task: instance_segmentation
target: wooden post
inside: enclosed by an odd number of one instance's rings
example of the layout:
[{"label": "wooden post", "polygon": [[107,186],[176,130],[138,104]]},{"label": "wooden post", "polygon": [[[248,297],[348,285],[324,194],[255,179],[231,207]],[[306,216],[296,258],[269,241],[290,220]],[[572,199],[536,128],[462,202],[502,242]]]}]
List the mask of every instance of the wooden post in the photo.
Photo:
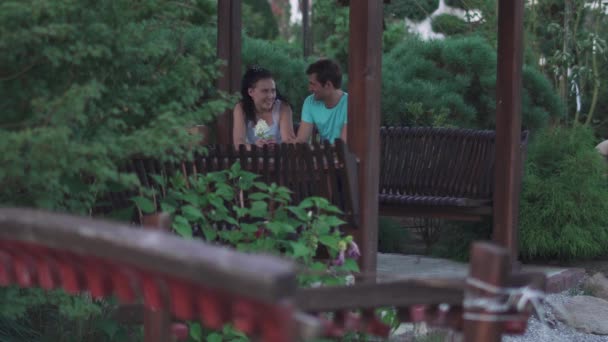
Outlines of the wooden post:
[{"label": "wooden post", "polygon": [[524,5],[524,0],[499,0],[497,81],[496,92],[496,159],[495,168],[494,215],[493,240],[498,244],[508,249],[515,266],[518,256],[518,240],[517,236],[519,204],[521,163],[520,145],[521,135],[521,110],[523,17]]},{"label": "wooden post", "polygon": [[[489,243],[482,242],[478,242],[473,244],[470,257],[470,278],[484,283],[494,287],[503,287],[508,284],[511,264],[509,254],[507,250]],[[503,322],[493,321],[486,319],[476,319],[467,315],[491,314],[480,309],[464,307],[464,322],[463,333],[465,342],[481,341],[488,342],[501,342]],[[481,298],[495,298],[500,296],[496,294],[489,293],[480,289],[476,286],[467,283],[466,289],[465,302],[468,298],[481,296]]]},{"label": "wooden post", "polygon": [[[168,298],[165,298],[166,302],[164,307],[168,310],[154,310],[148,309],[144,309],[144,342],[163,342],[170,341],[174,338],[171,335],[171,324],[172,324],[170,312],[168,311],[169,306]],[[170,215],[166,213],[156,213],[158,214],[144,215],[142,218],[142,224],[145,229],[167,231],[169,231],[171,224]]]},{"label": "wooden post", "polygon": [[[238,91],[240,87],[241,69],[241,29],[242,25],[241,16],[241,0],[219,0],[218,5],[217,52],[218,59],[224,60],[226,64],[221,68],[222,76],[217,83],[217,89],[231,93]],[[218,143],[225,144],[232,143],[232,111],[228,110],[217,118],[216,126]]]},{"label": "wooden post", "polygon": [[380,129],[381,69],[383,1],[353,0],[350,4],[350,20],[349,65],[348,71],[349,81],[348,90],[349,94],[348,105],[348,143],[350,150],[354,152],[359,159],[359,175],[360,209],[361,215],[359,227],[352,232],[356,241],[362,247],[362,258],[360,264],[362,272],[375,272],[378,237],[378,212]]}]

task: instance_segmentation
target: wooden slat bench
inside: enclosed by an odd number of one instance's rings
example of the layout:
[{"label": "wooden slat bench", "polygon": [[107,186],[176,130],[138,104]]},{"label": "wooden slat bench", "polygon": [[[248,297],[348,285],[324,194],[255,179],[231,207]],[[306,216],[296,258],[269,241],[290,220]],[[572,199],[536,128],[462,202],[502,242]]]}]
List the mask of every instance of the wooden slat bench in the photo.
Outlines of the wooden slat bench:
[{"label": "wooden slat bench", "polygon": [[[187,177],[199,174],[229,169],[237,160],[243,169],[261,175],[260,180],[269,183],[275,183],[286,187],[292,191],[292,202],[297,203],[310,196],[318,196],[326,198],[344,212],[344,221],[355,227],[358,222],[357,160],[340,139],[332,145],[328,143],[300,144],[282,144],[260,148],[253,146],[248,150],[243,144],[238,149],[231,145],[207,145],[208,154],[195,156],[193,160],[174,163],[161,163],[153,158],[132,158],[122,171],[135,173],[143,187],[150,188],[157,187],[151,176],[163,174],[171,176],[179,173]],[[110,199],[115,210],[133,205],[129,198],[137,194],[132,192],[110,193]]]},{"label": "wooden slat bench", "polygon": [[[495,132],[488,130],[477,130],[449,128],[403,127],[381,127],[381,164],[379,200],[380,214],[390,216],[432,217],[460,220],[479,220],[485,216],[491,216],[494,184],[495,146]],[[523,161],[525,156],[528,133],[524,130],[520,147]]]},{"label": "wooden slat bench", "polygon": [[[244,254],[224,248],[181,238],[168,233],[139,229],[124,225],[104,221],[26,209],[0,208],[0,286],[17,285],[21,287],[38,287],[46,289],[62,288],[72,294],[87,292],[97,299],[115,294],[122,303],[131,303],[143,298],[146,308],[153,310],[166,310],[181,320],[199,320],[205,326],[219,330],[225,323],[232,322],[239,329],[254,336],[261,336],[264,341],[284,342],[294,340],[295,309],[293,305],[296,287],[296,265],[288,261],[269,256]],[[169,341],[169,331],[158,331],[166,337],[147,336],[146,341]]]}]

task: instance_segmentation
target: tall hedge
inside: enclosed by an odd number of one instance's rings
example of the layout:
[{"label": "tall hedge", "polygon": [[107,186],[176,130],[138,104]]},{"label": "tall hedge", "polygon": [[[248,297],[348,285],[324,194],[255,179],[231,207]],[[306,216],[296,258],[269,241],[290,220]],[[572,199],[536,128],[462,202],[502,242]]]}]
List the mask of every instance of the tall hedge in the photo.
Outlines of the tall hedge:
[{"label": "tall hedge", "polygon": [[[384,124],[427,125],[439,120],[438,124],[459,126],[473,128],[494,128],[495,121],[496,51],[482,37],[469,36],[442,40],[424,41],[412,38],[401,43],[383,57],[382,113]],[[523,102],[522,113],[524,125],[533,130],[547,124],[548,118],[562,116],[563,106],[548,80],[532,66],[525,66],[523,73],[523,87],[522,92]]]},{"label": "tall hedge", "polygon": [[594,148],[596,141],[591,128],[580,126],[572,128],[548,128],[539,133],[529,146],[528,158],[521,199],[520,219],[521,253],[526,258],[554,258],[567,259],[598,256],[608,251],[608,166],[605,161]]},{"label": "tall hedge", "polygon": [[0,125],[0,204],[26,206],[87,213],[100,194],[119,184],[132,184],[135,179],[118,174],[116,164],[127,156],[138,153],[169,156],[184,150],[193,139],[186,132],[185,127],[208,122],[228,104],[214,89],[214,79],[219,75],[214,42],[216,2],[211,0],[192,1],[187,7],[175,2],[156,0],[137,2],[126,0],[105,1],[79,0],[47,1],[22,0],[0,2]]}]

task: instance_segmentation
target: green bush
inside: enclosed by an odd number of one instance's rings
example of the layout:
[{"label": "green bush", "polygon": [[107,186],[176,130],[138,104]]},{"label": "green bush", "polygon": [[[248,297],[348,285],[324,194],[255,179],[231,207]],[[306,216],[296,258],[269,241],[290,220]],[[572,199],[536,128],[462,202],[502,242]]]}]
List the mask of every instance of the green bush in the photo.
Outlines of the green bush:
[{"label": "green bush", "polygon": [[393,219],[389,217],[379,217],[378,232],[378,251],[384,253],[399,253],[404,251],[404,245],[409,239],[409,231]]},{"label": "green bush", "polygon": [[[229,169],[191,177],[186,180],[181,174],[168,178],[158,175],[152,175],[161,197],[149,189],[142,189],[146,196],[133,198],[141,212],[148,213],[156,212],[157,208],[172,215],[172,229],[186,239],[198,238],[214,244],[229,246],[244,253],[263,253],[287,257],[297,262],[303,269],[298,276],[299,285],[305,287],[313,285],[345,285],[347,273],[360,271],[356,262],[359,251],[352,242],[352,236],[344,236],[338,227],[346,223],[340,219],[341,211],[324,198],[314,197],[307,198],[299,203],[292,203],[290,189],[272,184],[268,185],[259,181],[259,176],[241,169],[240,164],[236,163]],[[199,323],[192,323],[191,332],[197,331],[198,341],[207,341],[221,334],[201,329]],[[225,340],[233,340],[234,330],[226,326],[222,333]],[[316,257],[319,249],[326,251],[330,258],[320,259]]]},{"label": "green bush", "polygon": [[448,6],[462,9],[466,10],[479,8],[483,3],[483,2],[488,0],[445,0],[445,4]]},{"label": "green bush", "polygon": [[385,5],[385,16],[393,17],[400,19],[407,18],[414,21],[420,21],[431,15],[439,6],[439,0],[418,0],[414,1],[410,0],[392,0],[389,4]]},{"label": "green bush", "polygon": [[468,23],[456,16],[448,14],[442,14],[437,16],[432,19],[432,28],[435,33],[441,33],[447,35],[454,35],[463,34],[469,31],[470,28]]},{"label": "green bush", "polygon": [[279,34],[278,23],[272,11],[270,4],[267,0],[244,0],[242,8],[242,23],[245,30],[249,36],[262,39],[267,39],[271,40],[277,38]]},{"label": "green bush", "polygon": [[[0,205],[35,207],[87,215],[104,192],[117,187],[135,186],[136,177],[118,173],[116,165],[133,154],[152,154],[162,157],[179,156],[195,138],[188,135],[185,128],[212,120],[232,102],[216,91],[214,81],[218,75],[218,62],[215,55],[216,0],[190,0],[188,5],[160,0],[139,1],[121,0],[109,1],[73,0],[55,1],[0,1],[0,150]],[[41,290],[1,288],[2,323],[29,333],[15,340],[66,341],[66,336],[77,341],[92,341],[91,331],[102,327],[88,325],[89,320],[101,323],[100,304],[82,296],[68,296],[60,291],[46,292]],[[81,331],[70,330],[61,335],[61,330],[76,320]],[[8,335],[0,335],[2,341],[11,341]]]},{"label": "green bush", "polygon": [[87,1],[4,1],[0,3],[0,62],[3,78],[0,86],[2,114],[0,118],[0,180],[2,204],[45,208],[87,214],[99,195],[115,184],[135,184],[135,178],[118,174],[116,167],[118,161],[137,153],[163,155],[185,152],[186,148],[194,139],[186,133],[185,127],[209,122],[229,104],[215,91],[214,80],[218,75],[218,63],[215,56],[215,1],[200,0],[187,7],[171,2],[152,0],[141,3],[123,0],[105,2]]},{"label": "green bush", "polygon": [[[384,124],[391,125],[451,125],[472,128],[493,128],[495,123],[496,52],[483,38],[474,36],[427,41],[411,38],[397,45],[383,60],[382,111]],[[560,117],[563,112],[563,105],[549,82],[537,70],[530,66],[524,67],[522,96],[523,100],[522,119],[525,126],[534,129],[544,126],[550,117]]]},{"label": "green bush", "polygon": [[529,146],[528,159],[521,200],[520,222],[521,236],[521,253],[524,258],[552,258],[567,259],[596,256],[608,251],[608,185],[606,177],[608,169],[606,163],[594,148],[595,142],[592,130],[586,127],[579,126],[572,128],[548,128],[539,133]]}]

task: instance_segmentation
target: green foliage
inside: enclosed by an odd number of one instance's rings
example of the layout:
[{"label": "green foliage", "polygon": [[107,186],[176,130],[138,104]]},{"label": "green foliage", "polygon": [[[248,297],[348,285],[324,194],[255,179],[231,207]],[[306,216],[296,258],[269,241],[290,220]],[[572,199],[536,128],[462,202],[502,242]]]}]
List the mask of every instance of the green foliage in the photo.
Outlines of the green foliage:
[{"label": "green foliage", "polygon": [[491,240],[492,230],[492,223],[488,221],[484,221],[476,223],[458,223],[448,229],[442,230],[437,243],[432,246],[431,254],[437,257],[448,258],[453,260],[467,262],[469,259],[469,253],[471,245],[474,241],[487,240]]},{"label": "green foliage", "polygon": [[431,15],[439,6],[439,0],[392,0],[389,4],[385,5],[385,16],[387,16],[401,19],[406,18],[415,21],[421,21]]},{"label": "green foliage", "polygon": [[481,7],[481,6],[484,1],[485,0],[445,0],[445,4],[448,6],[458,8],[465,10],[475,9]]},{"label": "green foliage", "polygon": [[256,64],[266,68],[272,72],[279,90],[283,96],[285,96],[292,106],[295,118],[298,118],[301,110],[304,99],[308,96],[307,79],[305,72],[309,62],[303,58],[300,49],[296,49],[293,45],[278,41],[268,41],[245,37],[243,41],[242,55],[244,67]]},{"label": "green foliage", "polygon": [[[194,139],[186,133],[185,127],[208,122],[230,103],[214,89],[214,80],[218,75],[218,63],[215,57],[215,24],[216,2],[209,0],[190,0],[178,2],[155,0],[140,2],[121,0],[100,2],[85,0],[39,1],[0,1],[0,137],[0,205],[36,207],[88,215],[100,195],[110,189],[136,185],[136,177],[117,173],[116,164],[134,154],[154,154],[162,158],[179,157]],[[109,323],[101,327],[100,304],[81,296],[68,296],[58,291],[16,290],[8,288],[0,291],[5,317],[3,323],[28,330],[32,340],[41,341],[44,335],[52,341],[68,341],[63,337],[72,335],[74,341],[93,341],[93,337],[85,334],[88,329],[106,329],[110,335],[117,332]],[[41,326],[32,326],[31,322],[40,322]],[[115,337],[118,341],[130,339]]]},{"label": "green foliage", "polygon": [[50,2],[28,1],[5,1],[0,4],[0,76],[1,109],[0,124],[0,163],[4,166],[0,172],[0,204],[38,207],[88,214],[99,194],[116,184],[133,185],[136,179],[117,174],[115,165],[121,160],[136,153],[162,155],[183,153],[193,138],[186,133],[185,127],[207,122],[226,108],[228,102],[215,91],[213,81],[218,75],[214,44],[215,1],[195,0],[179,3],[156,0],[140,3],[124,0],[105,2],[67,0]]},{"label": "green foliage", "polygon": [[[192,177],[187,180],[180,175],[167,179],[161,175],[153,177],[159,196],[154,192],[134,199],[142,212],[153,212],[156,208],[155,203],[160,203],[161,210],[172,215],[172,228],[179,235],[188,239],[199,238],[208,242],[228,246],[245,253],[262,253],[285,256],[296,261],[308,270],[300,273],[298,279],[301,286],[309,286],[314,284],[341,285],[346,284],[346,275],[358,271],[358,264],[348,255],[352,250],[352,236],[343,236],[338,228],[345,223],[338,216],[342,212],[323,198],[317,197],[308,198],[297,204],[291,205],[291,194],[287,188],[260,182],[257,175],[242,170],[237,162],[230,169]],[[191,325],[191,334],[197,340],[206,340],[220,333],[203,330],[199,325]],[[233,340],[228,335],[240,334],[229,327],[220,335],[226,339]],[[317,258],[318,251],[323,251],[330,257],[326,260]]]},{"label": "green foliage", "polygon": [[403,246],[409,239],[409,234],[408,230],[404,228],[397,222],[395,220],[388,217],[380,217],[378,227],[378,251],[384,253],[395,253],[404,252]]},{"label": "green foliage", "polygon": [[432,28],[435,33],[441,33],[447,35],[454,35],[463,34],[468,32],[470,28],[469,24],[465,21],[456,16],[448,14],[440,14],[442,15],[435,16],[432,20]]},{"label": "green foliage", "polygon": [[[452,125],[471,128],[493,128],[495,119],[496,54],[494,49],[482,38],[474,36],[424,42],[418,39],[409,39],[398,45],[386,55],[383,61],[383,88],[382,101],[383,123],[389,125]],[[531,67],[524,67],[522,95],[524,99],[522,111],[524,124],[531,129],[541,127],[547,123],[548,118],[562,115],[561,104],[548,81],[537,71]]]},{"label": "green foliage", "polygon": [[109,319],[114,305],[112,301],[104,302],[93,301],[87,295],[75,296],[59,290],[47,291],[35,288],[29,289],[22,289],[15,287],[0,288],[0,341],[46,341],[50,342],[111,341],[118,341],[133,340],[138,333]]},{"label": "green foliage", "polygon": [[349,31],[349,7],[336,6],[335,2],[329,1],[314,1],[312,13],[312,31],[315,51],[318,55],[334,59],[346,70],[348,63],[348,44],[350,36]]},{"label": "green foliage", "polygon": [[[335,6],[335,3],[331,1],[313,1],[312,26],[315,53],[319,56],[331,58],[337,61],[346,73],[348,66],[348,53],[350,33],[349,30],[349,11],[348,7]],[[384,14],[389,16],[385,20],[385,28],[383,32],[383,43],[382,48],[384,52],[390,51],[395,45],[402,41],[408,34],[402,20],[396,20],[386,13]]]},{"label": "green foliage", "polygon": [[521,200],[520,224],[521,238],[521,252],[524,258],[554,258],[567,259],[596,256],[608,251],[608,185],[606,177],[608,169],[606,163],[594,148],[595,140],[592,131],[587,127],[576,126],[572,128],[548,128],[539,133],[529,146],[528,159]]},{"label": "green foliage", "polygon": [[242,8],[242,22],[246,32],[249,36],[257,38],[271,40],[277,38],[279,34],[278,23],[272,11],[270,4],[267,0],[244,0]]}]

